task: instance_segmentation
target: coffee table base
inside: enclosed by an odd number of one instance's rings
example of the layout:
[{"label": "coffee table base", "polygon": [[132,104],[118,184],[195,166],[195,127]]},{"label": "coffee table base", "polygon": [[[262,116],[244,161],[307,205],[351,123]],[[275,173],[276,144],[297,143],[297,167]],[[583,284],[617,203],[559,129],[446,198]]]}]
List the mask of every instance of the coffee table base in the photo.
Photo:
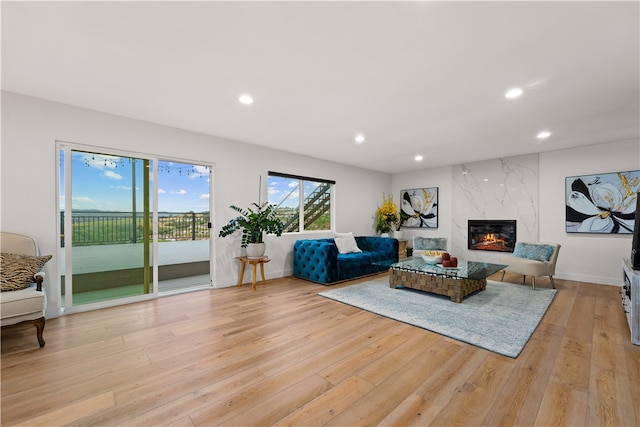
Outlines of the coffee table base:
[{"label": "coffee table base", "polygon": [[395,288],[398,286],[424,291],[441,295],[449,296],[453,302],[461,303],[464,297],[479,290],[486,290],[487,279],[478,279],[452,278],[427,274],[422,274],[404,270],[396,270],[391,268],[389,282],[391,288]]}]

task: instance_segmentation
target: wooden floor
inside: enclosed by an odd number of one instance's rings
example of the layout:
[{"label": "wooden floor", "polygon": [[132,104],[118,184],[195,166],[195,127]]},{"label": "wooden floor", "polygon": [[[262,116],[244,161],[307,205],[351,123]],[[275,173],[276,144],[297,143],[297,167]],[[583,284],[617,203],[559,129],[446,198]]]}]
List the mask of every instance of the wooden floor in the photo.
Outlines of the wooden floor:
[{"label": "wooden floor", "polygon": [[[37,348],[34,328],[28,325],[2,329],[1,426],[25,425],[116,426],[170,426],[329,425],[336,426],[377,425],[594,426],[640,426],[640,346],[631,345],[617,287],[555,280],[559,291],[544,318],[519,358],[512,359],[318,296],[325,287],[289,277],[272,280],[253,293],[250,286],[193,292],[119,307],[49,319],[45,330],[46,348]],[[538,278],[538,287],[548,287],[548,282]],[[504,280],[519,281],[515,275]]]}]

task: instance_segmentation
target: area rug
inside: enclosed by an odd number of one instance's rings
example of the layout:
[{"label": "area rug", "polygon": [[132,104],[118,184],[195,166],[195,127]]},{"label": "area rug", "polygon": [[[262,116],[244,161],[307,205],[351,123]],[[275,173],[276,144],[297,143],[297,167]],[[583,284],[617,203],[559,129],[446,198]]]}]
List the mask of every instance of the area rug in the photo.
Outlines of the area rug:
[{"label": "area rug", "polygon": [[530,287],[506,282],[488,281],[486,290],[477,292],[466,297],[462,303],[454,303],[447,297],[406,288],[393,289],[389,287],[388,278],[384,277],[367,282],[319,293],[319,295],[390,318],[426,329],[515,359],[522,351],[550,305],[557,291],[553,289],[539,289],[534,290]]}]

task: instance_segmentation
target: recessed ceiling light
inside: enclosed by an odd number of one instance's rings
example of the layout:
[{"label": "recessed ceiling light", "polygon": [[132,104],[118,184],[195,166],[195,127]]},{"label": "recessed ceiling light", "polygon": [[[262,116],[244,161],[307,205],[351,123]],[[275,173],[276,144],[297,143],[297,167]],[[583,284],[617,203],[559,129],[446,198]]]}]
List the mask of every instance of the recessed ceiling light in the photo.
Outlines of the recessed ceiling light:
[{"label": "recessed ceiling light", "polygon": [[423,160],[423,156],[421,155],[416,155],[414,158],[415,161],[421,161]]},{"label": "recessed ceiling light", "polygon": [[523,90],[520,88],[512,88],[505,93],[505,97],[509,99],[514,99],[519,97],[523,94]]},{"label": "recessed ceiling light", "polygon": [[365,136],[361,134],[359,134],[355,136],[355,139],[356,143],[360,144],[364,143],[365,139]]},{"label": "recessed ceiling light", "polygon": [[242,95],[238,98],[239,102],[245,105],[250,105],[254,102],[253,98],[249,95],[247,94],[243,94],[245,95]]},{"label": "recessed ceiling light", "polygon": [[538,139],[545,139],[547,138],[552,134],[548,131],[542,131],[538,133],[537,136]]}]

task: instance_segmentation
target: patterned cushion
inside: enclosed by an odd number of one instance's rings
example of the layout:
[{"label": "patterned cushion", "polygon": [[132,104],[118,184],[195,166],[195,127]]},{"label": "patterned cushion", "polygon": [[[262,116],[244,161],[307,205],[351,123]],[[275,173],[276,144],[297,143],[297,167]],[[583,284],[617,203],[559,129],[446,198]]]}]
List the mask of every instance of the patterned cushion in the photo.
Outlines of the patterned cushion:
[{"label": "patterned cushion", "polygon": [[552,255],[554,251],[554,247],[550,245],[544,244],[537,244],[531,243],[517,242],[514,249],[513,256],[534,260],[545,262],[548,262]]},{"label": "patterned cushion", "polygon": [[34,275],[39,272],[43,267],[52,257],[51,255],[43,256],[31,256],[8,253],[0,253],[0,279],[1,291],[12,291],[24,289],[34,282]]},{"label": "patterned cushion", "polygon": [[428,237],[424,237],[414,236],[413,239],[414,250],[441,250],[446,251],[446,238],[436,237],[432,238]]}]

